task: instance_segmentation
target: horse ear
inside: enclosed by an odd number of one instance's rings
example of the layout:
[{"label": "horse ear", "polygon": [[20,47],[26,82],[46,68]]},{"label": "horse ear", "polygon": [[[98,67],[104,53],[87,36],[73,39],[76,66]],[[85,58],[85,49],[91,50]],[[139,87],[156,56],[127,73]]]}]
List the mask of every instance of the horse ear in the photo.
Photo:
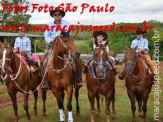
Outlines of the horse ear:
[{"label": "horse ear", "polygon": [[95,42],[96,47],[99,46],[98,41],[96,39]]},{"label": "horse ear", "polygon": [[107,40],[104,45],[106,48],[107,44],[108,46],[109,40]]},{"label": "horse ear", "polygon": [[138,47],[138,45],[133,49],[136,51]]},{"label": "horse ear", "polygon": [[125,45],[126,50],[129,48],[127,47],[129,46]]}]

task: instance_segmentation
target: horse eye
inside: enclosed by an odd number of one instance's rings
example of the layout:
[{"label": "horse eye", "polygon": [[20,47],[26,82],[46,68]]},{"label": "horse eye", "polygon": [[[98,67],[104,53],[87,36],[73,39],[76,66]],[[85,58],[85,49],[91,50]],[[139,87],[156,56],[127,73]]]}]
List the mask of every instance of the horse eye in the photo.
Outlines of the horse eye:
[{"label": "horse eye", "polygon": [[67,42],[67,40],[64,40],[64,42]]}]

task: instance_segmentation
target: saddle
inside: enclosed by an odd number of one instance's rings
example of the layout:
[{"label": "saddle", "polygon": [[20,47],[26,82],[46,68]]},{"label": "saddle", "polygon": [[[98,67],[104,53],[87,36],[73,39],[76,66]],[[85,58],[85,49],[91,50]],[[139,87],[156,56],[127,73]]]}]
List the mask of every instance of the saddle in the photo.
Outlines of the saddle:
[{"label": "saddle", "polygon": [[[21,55],[21,60],[25,65],[29,71],[30,72],[36,72],[38,70],[36,66],[31,63],[26,57],[25,55]],[[39,56],[33,55],[32,56],[32,57],[35,61],[39,63],[40,61],[38,57]],[[15,54],[20,58],[20,54],[18,53]]]}]

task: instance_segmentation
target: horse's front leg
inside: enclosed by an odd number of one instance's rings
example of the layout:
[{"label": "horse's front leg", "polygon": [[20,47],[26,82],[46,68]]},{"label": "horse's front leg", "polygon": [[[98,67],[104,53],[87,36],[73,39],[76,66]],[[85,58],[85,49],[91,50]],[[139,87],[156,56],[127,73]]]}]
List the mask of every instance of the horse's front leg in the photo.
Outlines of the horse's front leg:
[{"label": "horse's front leg", "polygon": [[106,107],[105,111],[107,118],[107,122],[110,122],[109,116],[110,112],[110,103],[111,99],[110,96],[105,96]]},{"label": "horse's front leg", "polygon": [[33,92],[35,100],[34,105],[33,109],[34,107],[34,114],[32,115],[37,116],[37,103],[38,95],[38,91],[36,90],[37,91]]},{"label": "horse's front leg", "polygon": [[27,118],[29,122],[31,119],[31,117],[28,110],[29,106],[28,105],[28,100],[29,94],[28,93],[24,93],[24,105],[23,106],[26,112]]},{"label": "horse's front leg", "polygon": [[58,91],[54,88],[52,87],[51,89],[53,93],[57,100],[59,109],[60,117],[60,121],[63,122],[65,121],[65,114],[64,113],[62,99],[59,91]]},{"label": "horse's front leg", "polygon": [[100,94],[98,94],[96,95],[97,105],[97,112],[96,117],[100,117]]},{"label": "horse's front leg", "polygon": [[91,108],[90,113],[91,111],[91,122],[94,122],[95,121],[94,117],[95,113],[95,106],[94,108],[95,97],[93,93],[89,90],[88,91],[88,97],[90,102]]},{"label": "horse's front leg", "polygon": [[148,97],[149,93],[148,96],[146,93],[143,97],[143,107],[142,107],[144,115],[144,122],[147,122],[148,121],[147,118],[146,114],[147,110],[147,105]]},{"label": "horse's front leg", "polygon": [[133,117],[132,122],[136,122],[135,115],[136,108],[135,103],[135,94],[128,90],[127,91],[127,92],[131,102],[131,106],[132,112]]},{"label": "horse's front leg", "polygon": [[72,109],[72,101],[73,89],[73,85],[71,86],[66,89],[67,93],[67,97],[68,105],[67,103],[68,115],[68,122],[73,122]]},{"label": "horse's front leg", "polygon": [[75,92],[76,104],[76,112],[77,116],[80,116],[80,110],[78,98],[79,96],[79,88],[75,88]]},{"label": "horse's front leg", "polygon": [[116,114],[115,109],[115,87],[114,85],[113,93],[112,106],[112,118],[114,121],[115,117],[115,112]]},{"label": "horse's front leg", "polygon": [[15,122],[18,122],[18,116],[17,107],[18,109],[16,97],[17,92],[15,91],[13,91],[9,89],[7,89],[9,95],[12,101],[14,111],[15,115]]}]

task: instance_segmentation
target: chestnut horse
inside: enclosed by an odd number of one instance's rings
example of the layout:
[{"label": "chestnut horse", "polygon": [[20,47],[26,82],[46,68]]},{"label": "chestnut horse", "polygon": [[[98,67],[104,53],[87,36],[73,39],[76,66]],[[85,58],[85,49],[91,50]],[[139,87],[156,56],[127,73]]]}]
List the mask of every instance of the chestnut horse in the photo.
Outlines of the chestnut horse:
[{"label": "chestnut horse", "polygon": [[106,47],[108,43],[108,41],[103,45],[98,45],[97,40],[95,41],[96,47],[96,48],[94,52],[93,59],[87,68],[86,75],[86,80],[88,92],[88,97],[90,102],[91,108],[90,113],[91,111],[91,122],[93,122],[95,121],[94,117],[95,113],[95,109],[94,105],[95,101],[95,96],[97,100],[97,116],[99,116],[100,108],[99,98],[99,94],[100,94],[104,95],[106,102],[106,107],[105,111],[107,116],[107,122],[109,122],[110,107],[110,103],[112,100],[112,117],[114,120],[115,116],[115,110],[114,106],[115,98],[115,74],[113,70],[112,71],[111,66],[108,62],[108,55],[106,49]]},{"label": "chestnut horse", "polygon": [[[149,68],[146,68],[142,60],[142,59],[139,58],[136,52],[137,46],[134,48],[128,48],[126,45],[125,56],[125,71],[126,75],[125,82],[126,80],[126,85],[128,96],[131,102],[131,106],[133,118],[132,121],[135,122],[135,112],[136,108],[135,103],[135,97],[138,103],[139,111],[139,115],[140,117],[144,117],[144,121],[147,121],[146,113],[147,109],[147,103],[150,91],[151,91],[152,83],[152,75],[148,72]],[[145,114],[142,114],[142,110],[143,108],[143,113]],[[143,107],[142,105],[143,102]]]},{"label": "chestnut horse", "polygon": [[68,112],[68,121],[71,122],[73,121],[72,110],[72,98],[74,81],[73,78],[73,71],[70,59],[80,58],[80,54],[74,44],[74,40],[73,39],[69,34],[69,32],[61,32],[59,36],[57,37],[56,38],[54,46],[52,49],[51,56],[52,54],[51,58],[48,63],[48,82],[51,88],[52,92],[56,98],[58,103],[59,110],[60,116],[60,121],[65,121],[65,116],[63,107],[64,89],[67,93],[67,98],[68,102],[67,106]]},{"label": "chestnut horse", "polygon": [[[27,118],[29,122],[31,119],[31,117],[28,110],[28,104],[29,90],[33,91],[34,96],[35,100],[34,105],[34,115],[37,115],[37,104],[38,92],[36,88],[38,87],[41,82],[41,77],[39,76],[37,71],[30,74],[29,71],[25,65],[20,59],[13,51],[11,44],[7,43],[0,43],[0,55],[1,63],[0,61],[2,73],[3,77],[6,76],[5,82],[7,87],[7,91],[12,101],[15,115],[15,121],[18,121],[17,103],[17,99],[16,96],[17,92],[20,92],[24,94],[24,104],[23,106],[26,112]],[[42,95],[44,103],[44,106],[43,110],[44,110],[43,114],[45,117],[45,106],[46,92],[43,92],[43,95]]]}]

